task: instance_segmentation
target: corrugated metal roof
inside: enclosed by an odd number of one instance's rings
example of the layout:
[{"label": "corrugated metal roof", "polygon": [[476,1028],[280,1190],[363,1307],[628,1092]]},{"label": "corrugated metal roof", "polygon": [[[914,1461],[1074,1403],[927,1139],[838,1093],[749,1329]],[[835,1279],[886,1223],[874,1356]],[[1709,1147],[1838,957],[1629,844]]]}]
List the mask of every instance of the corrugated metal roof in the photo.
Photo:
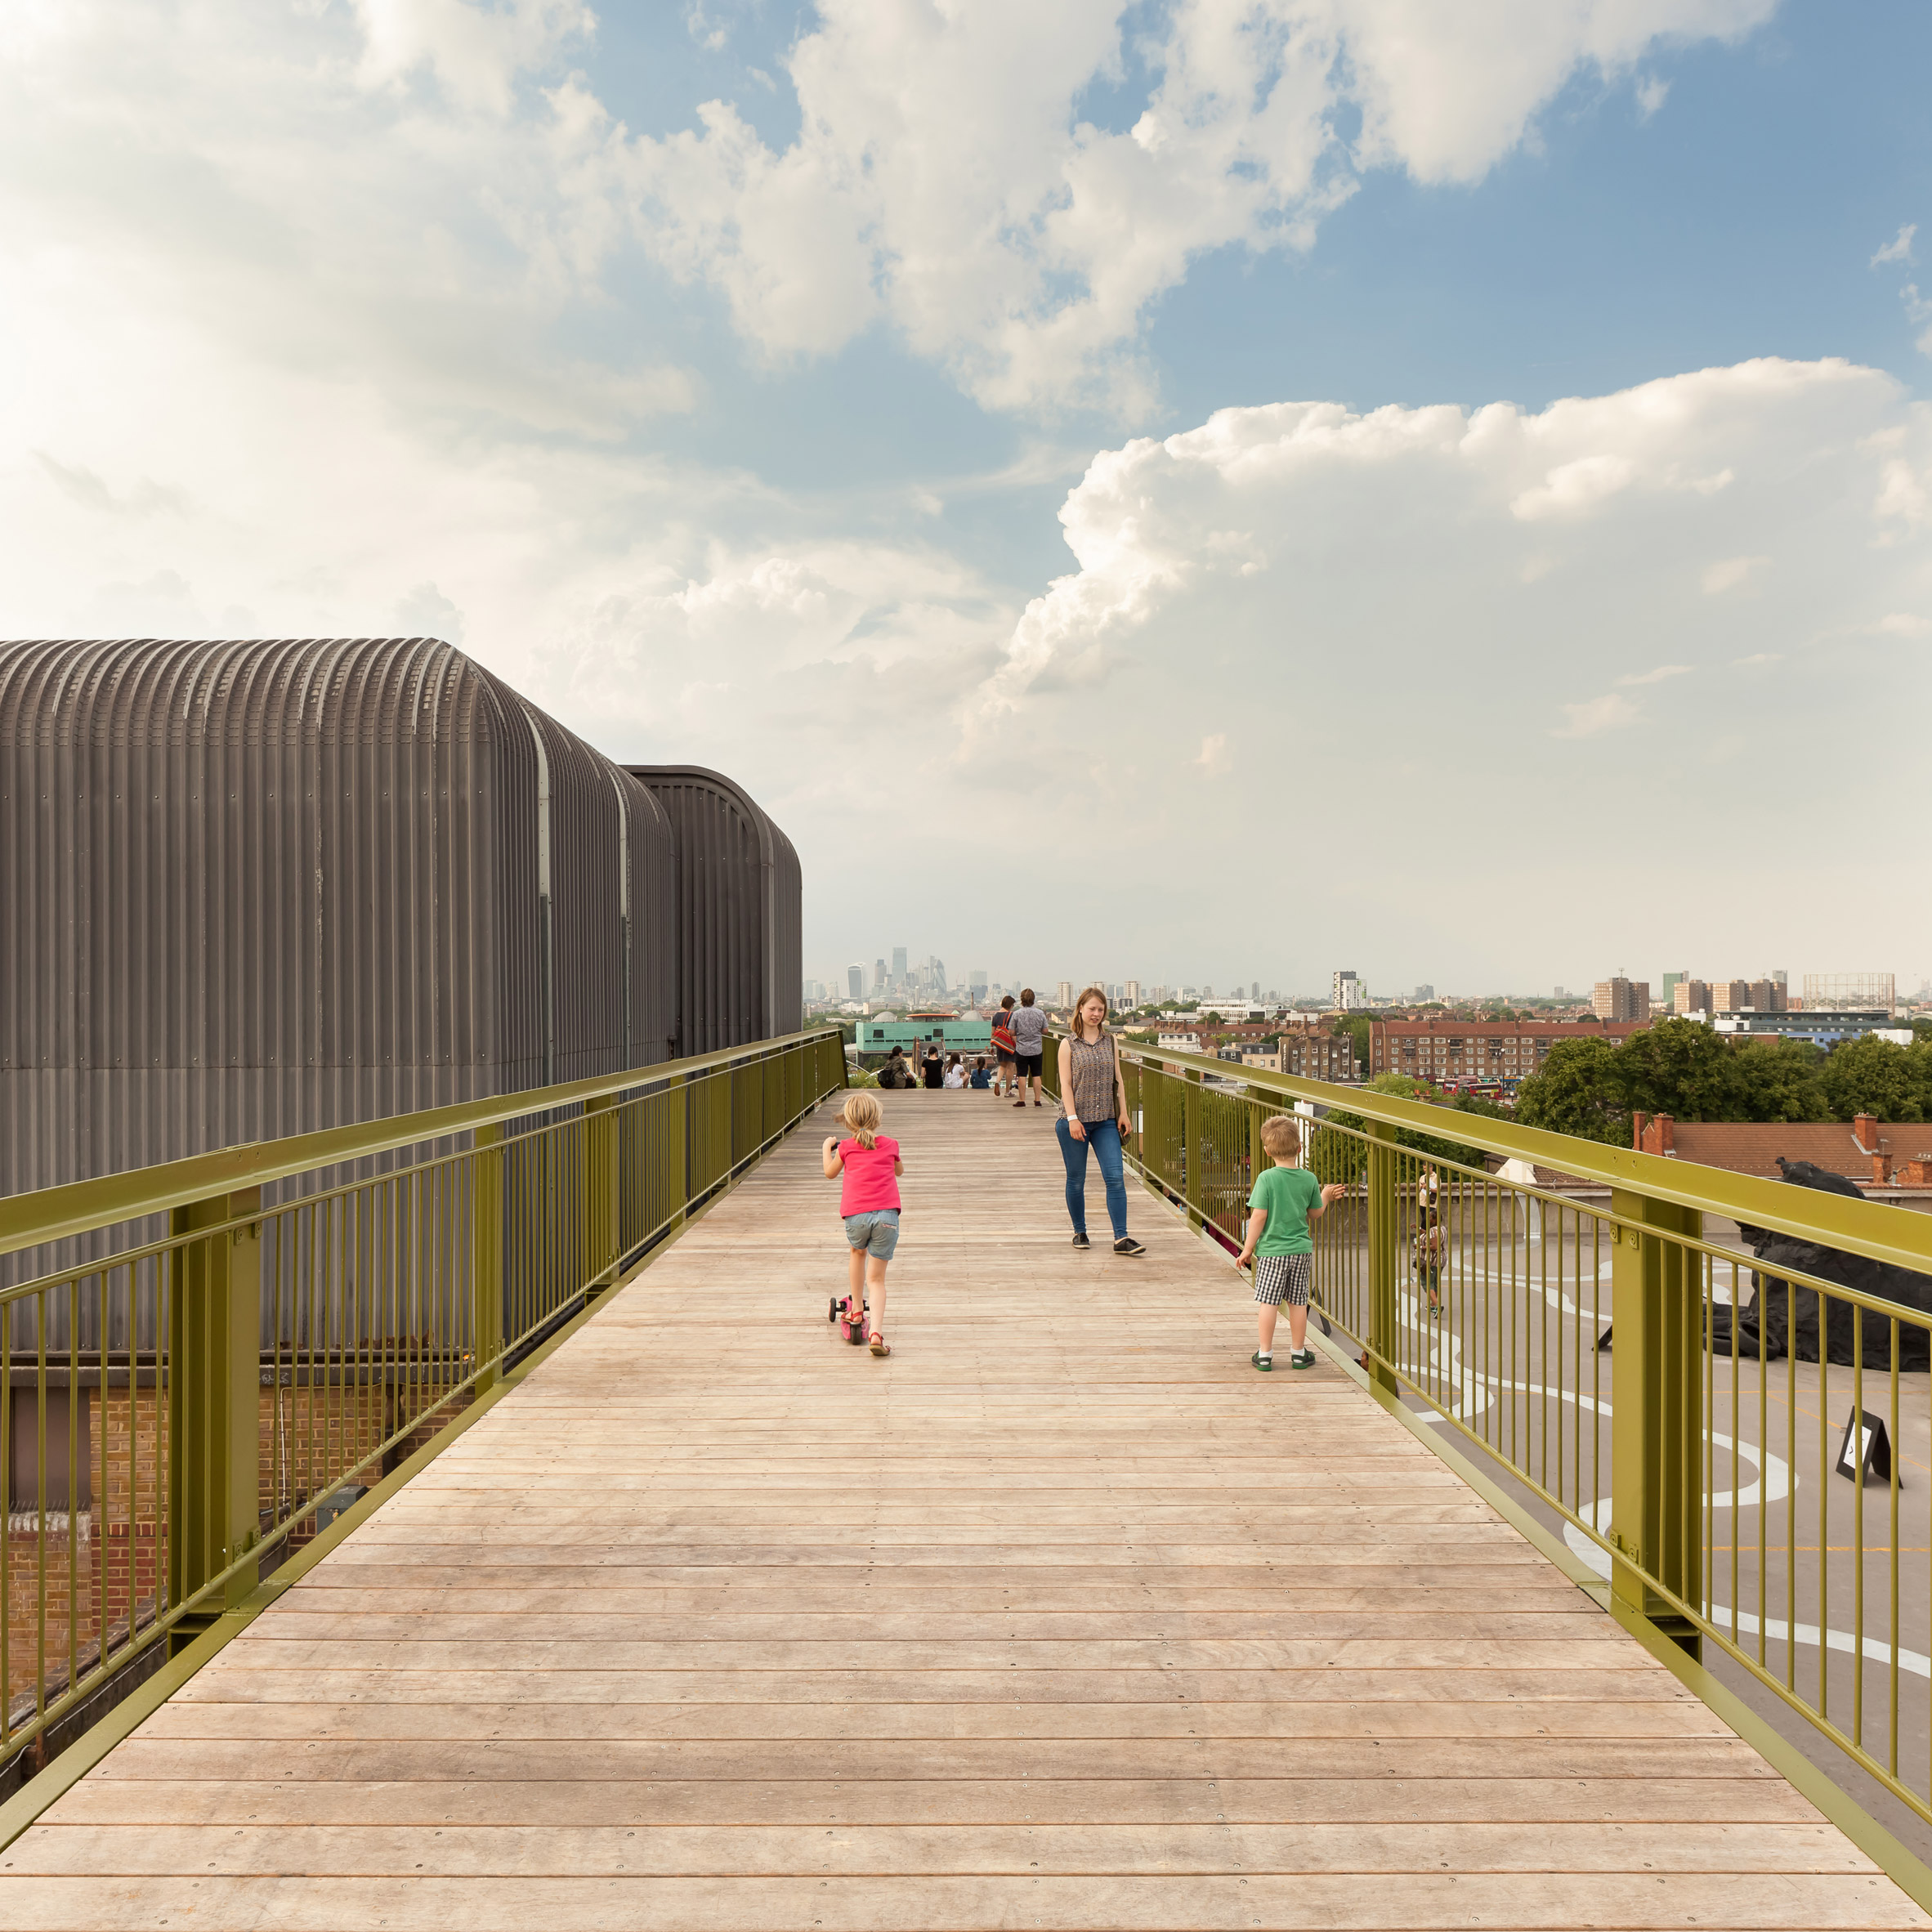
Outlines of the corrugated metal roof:
[{"label": "corrugated metal roof", "polygon": [[[673,855],[669,821],[649,791],[447,643],[412,638],[186,642],[149,640],[0,643],[0,1192],[25,1191],[235,1144],[661,1061],[673,1031]],[[548,819],[548,865],[537,844],[541,818]]]},{"label": "corrugated metal roof", "polygon": [[803,1025],[802,870],[793,843],[742,787],[718,772],[695,766],[630,766],[624,768],[655,795],[670,819],[676,847],[677,972],[679,1053],[698,1054],[797,1031]]}]

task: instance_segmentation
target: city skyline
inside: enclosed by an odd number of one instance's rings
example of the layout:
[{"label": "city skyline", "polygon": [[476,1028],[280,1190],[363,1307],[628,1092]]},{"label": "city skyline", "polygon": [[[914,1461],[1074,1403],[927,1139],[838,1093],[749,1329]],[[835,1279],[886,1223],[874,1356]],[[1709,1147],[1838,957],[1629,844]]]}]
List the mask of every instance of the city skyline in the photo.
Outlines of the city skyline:
[{"label": "city skyline", "polygon": [[[1280,976],[1164,977],[1143,972],[1114,972],[1104,978],[1068,977],[1054,971],[1030,978],[973,968],[937,989],[950,995],[980,985],[1014,992],[1030,984],[1042,1000],[1054,996],[1062,979],[1076,988],[1091,983],[1123,987],[1131,981],[1143,989],[1143,1001],[1159,986],[1171,998],[1188,996],[1304,1003],[1330,995],[1330,1004],[1341,1008],[1353,1003],[1339,994],[1341,980],[1354,982],[1364,1005],[1399,1005],[1478,999],[1557,1000],[1587,1006],[1600,983],[1627,977],[1634,986],[1647,986],[1652,1007],[1670,1011],[1673,989],[1679,979],[1702,986],[1772,984],[1802,989],[1807,1004],[1817,1004],[1821,982],[1851,984],[1884,982],[1903,1000],[1932,996],[1932,977],[1871,968],[1761,968],[1743,975],[1702,977],[1665,968],[1647,980],[1618,966],[1536,987],[1519,984],[1461,987],[1398,975],[1381,979],[1353,968],[1330,969],[1319,984],[1296,985]],[[910,976],[928,963],[944,966],[939,955],[914,956],[902,946],[861,966],[863,990],[848,991],[850,965],[807,975],[807,983],[830,989],[825,997],[874,1001],[883,997],[904,996],[904,988],[888,969],[882,983],[876,973],[892,959],[897,972]]]}]

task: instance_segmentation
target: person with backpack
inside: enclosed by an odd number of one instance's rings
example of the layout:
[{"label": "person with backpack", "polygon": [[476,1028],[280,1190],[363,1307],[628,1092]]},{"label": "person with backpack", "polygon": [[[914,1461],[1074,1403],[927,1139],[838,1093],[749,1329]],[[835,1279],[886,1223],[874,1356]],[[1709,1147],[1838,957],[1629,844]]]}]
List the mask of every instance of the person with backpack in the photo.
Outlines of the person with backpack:
[{"label": "person with backpack", "polygon": [[892,1049],[886,1064],[877,1076],[879,1087],[889,1089],[902,1089],[910,1088],[915,1084],[912,1072],[906,1060],[903,1048],[895,1044]]},{"label": "person with backpack", "polygon": [[991,1042],[996,1053],[998,1072],[994,1090],[998,1097],[1004,1097],[1013,1085],[1016,1046],[1010,1025],[1011,1013],[1015,1003],[1013,995],[1003,997],[1000,1009],[995,1017],[991,1034]]}]

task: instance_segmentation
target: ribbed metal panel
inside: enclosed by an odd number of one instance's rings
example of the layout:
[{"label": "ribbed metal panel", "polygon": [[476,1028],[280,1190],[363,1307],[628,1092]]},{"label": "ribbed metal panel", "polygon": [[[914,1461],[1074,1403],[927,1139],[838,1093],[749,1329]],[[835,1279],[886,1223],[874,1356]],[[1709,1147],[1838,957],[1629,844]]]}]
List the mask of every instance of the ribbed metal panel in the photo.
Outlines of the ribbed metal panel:
[{"label": "ribbed metal panel", "polygon": [[0,643],[0,1192],[21,1192],[236,1144],[662,1061],[673,1026],[672,830],[651,793],[446,643],[425,638],[177,643],[158,642]]},{"label": "ribbed metal panel", "polygon": [[718,772],[693,766],[628,766],[625,769],[654,794],[669,816],[676,850],[678,1052],[683,1055],[715,1051],[799,1029],[802,1025],[802,873],[795,847],[743,789]]}]

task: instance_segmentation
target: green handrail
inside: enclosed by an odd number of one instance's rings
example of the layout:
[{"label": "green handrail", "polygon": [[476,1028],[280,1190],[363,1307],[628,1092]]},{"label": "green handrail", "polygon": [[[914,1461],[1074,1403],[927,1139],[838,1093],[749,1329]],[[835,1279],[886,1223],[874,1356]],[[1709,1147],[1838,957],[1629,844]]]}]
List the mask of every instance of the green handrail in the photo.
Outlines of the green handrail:
[{"label": "green handrail", "polygon": [[49,1729],[154,1644],[177,1653],[256,1590],[264,1572],[314,1533],[322,1511],[384,1476],[493,1389],[507,1366],[615,1285],[638,1259],[740,1175],[847,1077],[840,1032],[825,1028],[651,1067],[240,1147],[0,1201],[0,1259],[31,1264],[32,1277],[0,1290],[0,1475],[10,1502],[0,1532],[0,1753],[42,1747]]},{"label": "green handrail", "polygon": [[[1384,1400],[1421,1414],[1487,1456],[1528,1504],[1553,1513],[1619,1612],[1660,1631],[1693,1657],[1707,1641],[1927,1821],[1932,1822],[1932,1744],[1913,1757],[1910,1740],[1932,1735],[1932,1688],[1920,1673],[1932,1648],[1932,1576],[1907,1559],[1932,1541],[1927,1489],[1902,1482],[1903,1447],[1925,1427],[1932,1314],[1881,1292],[1751,1254],[1706,1233],[1707,1215],[1932,1277],[1932,1215],[1573,1138],[1418,1102],[1190,1053],[1121,1044],[1132,1125],[1127,1155],[1143,1182],[1231,1249],[1240,1239],[1268,1116],[1295,1111],[1304,1136],[1303,1161],[1349,1191],[1314,1227],[1315,1310],[1360,1349],[1360,1364]],[[1402,1133],[1551,1169],[1608,1192],[1608,1201],[1518,1182],[1400,1143]],[[1057,1052],[1049,1053],[1046,1085],[1058,1095]]]}]

